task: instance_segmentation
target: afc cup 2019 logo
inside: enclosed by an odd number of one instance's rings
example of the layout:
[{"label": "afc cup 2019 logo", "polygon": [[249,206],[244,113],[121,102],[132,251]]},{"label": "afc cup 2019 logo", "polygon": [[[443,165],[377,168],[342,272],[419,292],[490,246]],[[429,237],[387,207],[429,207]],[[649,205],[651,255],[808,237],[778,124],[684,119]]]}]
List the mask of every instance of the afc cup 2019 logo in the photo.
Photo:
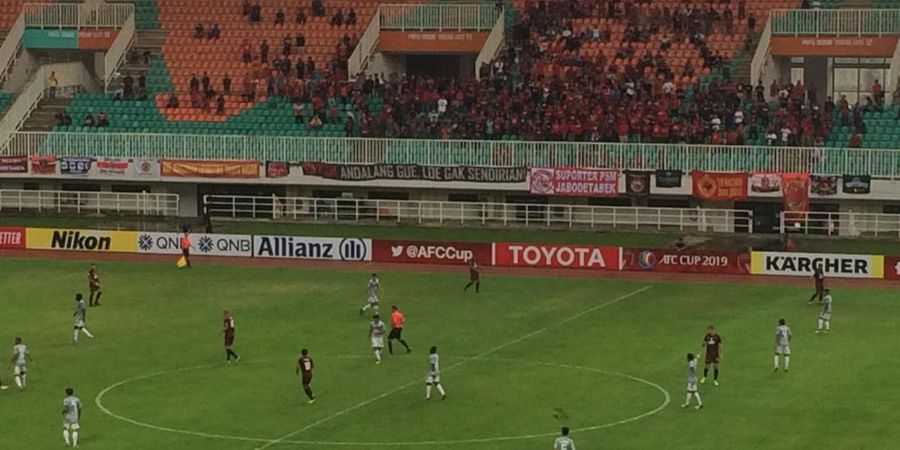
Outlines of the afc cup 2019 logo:
[{"label": "afc cup 2019 logo", "polygon": [[214,249],[214,243],[213,239],[208,236],[202,236],[198,241],[198,248],[202,253],[208,253]]},{"label": "afc cup 2019 logo", "polygon": [[656,265],[658,261],[656,255],[652,251],[648,250],[644,250],[637,254],[636,262],[641,269],[648,270],[652,270]]},{"label": "afc cup 2019 logo", "polygon": [[138,241],[138,246],[140,250],[145,251],[149,251],[153,249],[154,245],[152,236],[145,234],[139,236]]}]

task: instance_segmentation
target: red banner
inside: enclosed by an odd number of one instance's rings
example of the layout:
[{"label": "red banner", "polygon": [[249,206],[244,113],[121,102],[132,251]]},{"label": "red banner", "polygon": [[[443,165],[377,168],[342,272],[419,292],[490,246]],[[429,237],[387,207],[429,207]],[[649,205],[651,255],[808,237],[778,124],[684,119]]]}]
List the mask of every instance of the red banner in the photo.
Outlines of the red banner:
[{"label": "red banner", "polygon": [[26,229],[22,227],[0,227],[0,249],[26,249]]},{"label": "red banner", "polygon": [[809,193],[810,177],[808,173],[782,173],[783,188],[783,208],[784,212],[789,213],[784,216],[787,221],[793,222],[804,219],[805,214],[809,209]]},{"label": "red banner", "polygon": [[744,274],[749,274],[750,257],[749,253],[702,252],[667,250],[632,249],[623,249],[622,270],[635,271],[691,273]]},{"label": "red banner", "polygon": [[185,177],[208,178],[227,178],[256,179],[260,177],[259,172],[259,162],[251,160],[243,161],[182,160],[168,160],[164,159],[160,161],[160,172],[162,177]]},{"label": "red banner", "polygon": [[603,247],[590,245],[570,244],[519,244],[498,243],[494,245],[494,265],[501,266],[553,268],[590,269],[597,270],[619,270],[620,247]]},{"label": "red banner", "polygon": [[529,176],[530,193],[544,195],[569,196],[612,197],[618,196],[618,179],[619,171],[615,169],[589,169],[567,168],[531,168]]},{"label": "red banner", "polygon": [[492,257],[492,246],[488,243],[439,242],[423,241],[400,241],[372,240],[373,261],[378,262],[401,263],[446,264],[466,264],[469,259],[473,257],[482,265],[490,264]]},{"label": "red banner", "polygon": [[55,156],[38,156],[36,155],[31,158],[31,174],[52,175],[56,173],[57,160]]},{"label": "red banner", "polygon": [[0,157],[0,173],[28,173],[28,159],[25,155],[20,157]]},{"label": "red banner", "polygon": [[748,196],[748,175],[744,172],[734,172],[724,173],[714,172],[692,171],[693,196],[702,200],[717,201],[726,201],[745,200]]},{"label": "red banner", "polygon": [[884,256],[884,278],[890,280],[900,280],[900,257],[894,256]]}]

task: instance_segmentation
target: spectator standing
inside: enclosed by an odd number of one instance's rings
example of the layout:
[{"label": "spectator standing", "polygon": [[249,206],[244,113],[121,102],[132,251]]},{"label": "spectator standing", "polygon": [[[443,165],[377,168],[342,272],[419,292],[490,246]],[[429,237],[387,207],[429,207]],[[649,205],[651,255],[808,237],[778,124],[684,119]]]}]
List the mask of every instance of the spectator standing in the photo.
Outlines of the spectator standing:
[{"label": "spectator standing", "polygon": [[195,73],[191,75],[191,78],[189,84],[190,90],[199,90],[200,86],[200,82]]},{"label": "spectator standing", "polygon": [[223,86],[223,92],[226,96],[231,94],[232,80],[228,74],[226,73],[224,77],[222,82]]},{"label": "spectator standing", "polygon": [[749,32],[751,35],[755,34],[755,30],[757,21],[755,14],[751,11],[747,19],[747,23]]},{"label": "spectator standing", "polygon": [[276,13],[275,18],[275,25],[280,25],[278,26],[284,25],[285,21],[285,14],[283,10],[279,8]]},{"label": "spectator standing", "polygon": [[195,26],[194,38],[197,39],[202,39],[206,37],[206,33],[202,24],[198,22]]},{"label": "spectator standing", "polygon": [[217,106],[216,109],[216,114],[221,116],[225,114],[225,99],[223,95],[219,95],[216,101]]},{"label": "spectator standing", "polygon": [[855,131],[852,135],[848,144],[849,149],[850,148],[861,148],[862,146],[862,140],[861,135],[857,132]]},{"label": "spectator standing", "polygon": [[873,96],[876,104],[879,108],[883,107],[884,103],[884,92],[881,84],[877,78],[872,87]]},{"label": "spectator standing", "polygon": [[312,12],[313,16],[320,17],[325,16],[325,8],[322,0],[312,0],[311,7]]},{"label": "spectator standing", "polygon": [[107,116],[105,112],[101,111],[98,115],[97,122],[97,127],[106,127],[109,125]]},{"label": "spectator standing", "polygon": [[252,49],[249,41],[245,39],[242,45],[242,59],[244,64],[248,64],[252,62],[253,57],[252,56]]},{"label": "spectator standing", "polygon": [[263,64],[267,64],[268,62],[269,46],[267,42],[267,40],[263,40],[261,44],[260,45],[260,57],[261,61]]},{"label": "spectator standing", "polygon": [[250,23],[251,22],[257,23],[261,21],[262,13],[262,9],[259,3],[257,2],[252,5],[249,16]]},{"label": "spectator standing", "polygon": [[296,13],[295,20],[296,24],[301,25],[305,25],[307,21],[307,18],[305,12],[303,8],[298,8]]},{"label": "spectator standing", "polygon": [[352,26],[356,25],[357,21],[357,14],[353,8],[350,8],[349,12],[348,13],[346,21],[346,25],[351,26]]},{"label": "spectator standing", "polygon": [[49,89],[49,98],[53,99],[56,98],[57,93],[59,84],[59,82],[55,74],[55,71],[51,71],[47,81]]},{"label": "spectator standing", "polygon": [[295,45],[299,48],[301,48],[305,46],[306,42],[305,36],[301,33],[297,33],[295,40]]},{"label": "spectator standing", "polygon": [[249,18],[249,17],[251,13],[252,7],[249,1],[250,0],[243,0],[242,3],[242,14],[245,18]]},{"label": "spectator standing", "polygon": [[213,24],[208,33],[208,39],[211,40],[217,40],[220,38],[221,32],[218,24]]},{"label": "spectator standing", "polygon": [[296,101],[293,106],[293,110],[295,119],[295,123],[299,124],[303,124],[303,105],[300,101]]},{"label": "spectator standing", "polygon": [[[290,56],[291,53],[292,41],[290,37],[286,35],[283,39],[282,44],[283,49],[282,54],[286,57]],[[290,61],[288,61],[289,65]]]},{"label": "spectator standing", "polygon": [[139,100],[146,100],[148,96],[146,83],[146,79],[145,74],[141,73],[138,78],[138,91],[137,95]]},{"label": "spectator standing", "polygon": [[129,73],[123,78],[123,97],[126,99],[132,99],[134,95],[134,90],[133,88],[134,80]]},{"label": "spectator standing", "polygon": [[209,92],[210,88],[210,80],[209,76],[207,72],[204,72],[202,78],[201,77],[202,91],[204,93]]},{"label": "spectator standing", "polygon": [[339,7],[332,17],[331,22],[331,26],[334,27],[338,27],[343,26],[344,22],[344,17],[341,9]]},{"label": "spectator standing", "polygon": [[171,93],[168,100],[166,107],[167,109],[171,109],[178,108],[179,106],[179,102],[178,98],[175,93]]},{"label": "spectator standing", "polygon": [[95,120],[93,116],[90,112],[89,112],[85,114],[83,121],[83,127],[94,127],[95,123]]}]

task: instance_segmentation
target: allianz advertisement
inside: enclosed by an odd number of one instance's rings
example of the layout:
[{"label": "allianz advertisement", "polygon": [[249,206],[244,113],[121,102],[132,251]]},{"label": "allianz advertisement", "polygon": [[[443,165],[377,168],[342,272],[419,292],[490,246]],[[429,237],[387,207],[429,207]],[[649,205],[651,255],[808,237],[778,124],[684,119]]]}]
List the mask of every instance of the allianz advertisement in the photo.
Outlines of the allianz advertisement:
[{"label": "allianz advertisement", "polygon": [[[253,250],[253,241],[251,236],[247,235],[203,234],[190,234],[192,255],[251,257]],[[137,232],[136,239],[137,253],[160,254],[181,254],[180,239],[182,235],[178,233]]]},{"label": "allianz advertisement", "polygon": [[322,238],[291,236],[253,236],[253,242],[254,256],[261,258],[275,258],[309,260],[363,261],[372,261],[372,239],[344,238]]}]

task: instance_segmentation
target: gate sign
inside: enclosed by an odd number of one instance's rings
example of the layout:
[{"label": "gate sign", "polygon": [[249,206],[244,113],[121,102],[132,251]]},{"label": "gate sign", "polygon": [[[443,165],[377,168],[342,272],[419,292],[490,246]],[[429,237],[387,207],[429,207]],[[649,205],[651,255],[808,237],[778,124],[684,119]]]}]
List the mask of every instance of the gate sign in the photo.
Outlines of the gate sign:
[{"label": "gate sign", "polygon": [[[252,257],[252,236],[246,235],[200,234],[190,234],[192,254],[215,256],[227,256]],[[182,233],[138,232],[136,238],[137,252],[149,254],[181,254],[180,240]]]}]

